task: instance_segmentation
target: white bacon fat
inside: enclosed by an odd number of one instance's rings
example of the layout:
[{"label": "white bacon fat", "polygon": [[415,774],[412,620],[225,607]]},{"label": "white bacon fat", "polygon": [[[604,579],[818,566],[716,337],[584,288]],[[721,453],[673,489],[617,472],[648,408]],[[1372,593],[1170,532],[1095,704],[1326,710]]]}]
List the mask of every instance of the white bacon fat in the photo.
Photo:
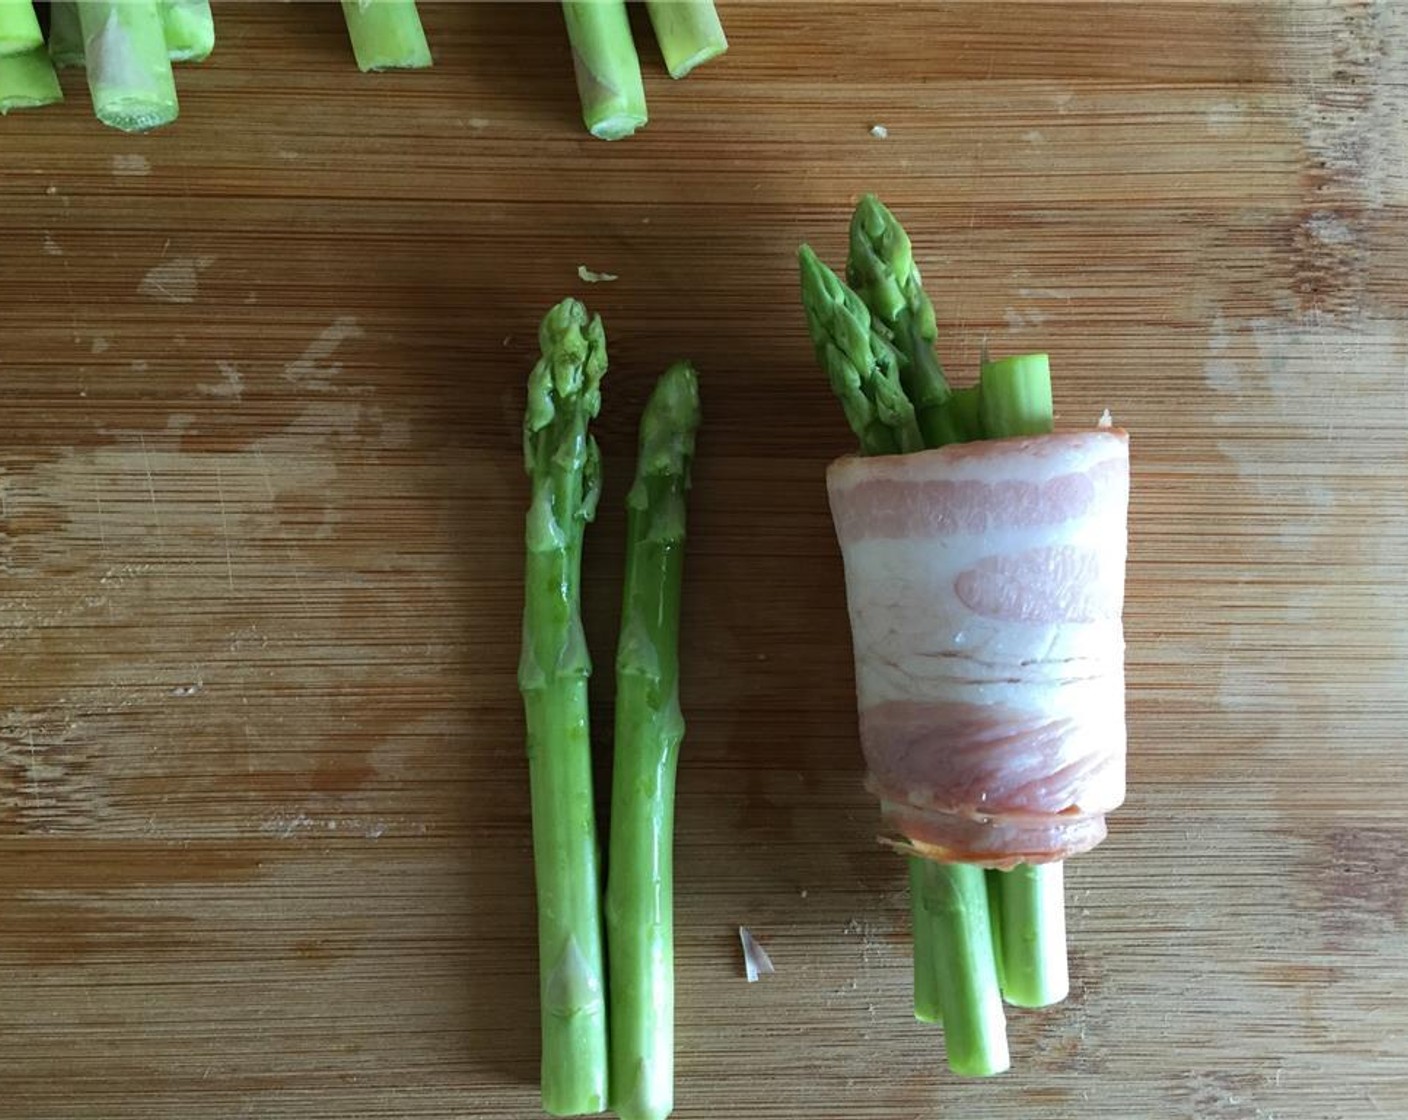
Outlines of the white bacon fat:
[{"label": "white bacon fat", "polygon": [[885,823],[906,847],[933,858],[1002,867],[1063,859],[1095,846],[1105,835],[1104,817],[1124,800],[1126,750],[1122,626],[1129,478],[1128,437],[1122,430],[1106,430],[968,443],[907,455],[840,459],[827,471],[831,508],[843,556],[854,647],[861,734],[871,789],[881,801]]}]

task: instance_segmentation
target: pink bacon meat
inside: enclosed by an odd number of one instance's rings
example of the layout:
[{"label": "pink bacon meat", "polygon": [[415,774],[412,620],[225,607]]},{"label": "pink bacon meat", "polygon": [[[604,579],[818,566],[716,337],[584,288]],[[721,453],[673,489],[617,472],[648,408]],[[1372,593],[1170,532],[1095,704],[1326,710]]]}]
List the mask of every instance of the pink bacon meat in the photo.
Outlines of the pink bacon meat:
[{"label": "pink bacon meat", "polygon": [[1129,473],[1127,433],[1105,430],[972,442],[907,455],[842,458],[831,465],[827,478],[833,518],[843,555],[855,658],[861,738],[872,792],[880,799],[885,825],[899,835],[898,846],[932,858],[1000,867],[1060,860],[1094,847],[1105,837],[1105,817],[1124,801],[1126,748],[1122,621]]}]

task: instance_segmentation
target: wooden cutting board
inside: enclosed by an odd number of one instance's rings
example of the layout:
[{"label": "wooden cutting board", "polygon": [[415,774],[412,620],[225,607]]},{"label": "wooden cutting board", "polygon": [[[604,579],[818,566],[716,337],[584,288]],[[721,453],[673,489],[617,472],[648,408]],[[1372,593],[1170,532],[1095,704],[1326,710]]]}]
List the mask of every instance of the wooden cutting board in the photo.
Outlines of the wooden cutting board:
[{"label": "wooden cutting board", "polygon": [[[335,6],[218,5],[220,47],[208,66],[180,72],[181,123],[142,139],[97,127],[74,72],[67,107],[0,120],[0,384],[0,1114],[8,1119],[530,1117],[536,1114],[535,944],[526,772],[515,682],[524,498],[517,428],[540,313],[569,293],[604,315],[614,356],[599,430],[608,472],[603,512],[589,539],[587,604],[604,775],[625,495],[639,407],[655,374],[679,354],[699,363],[707,414],[691,515],[678,857],[679,1117],[1314,1120],[1408,1115],[1408,818],[1404,806],[1408,678],[1408,13],[1391,5],[725,4],[732,53],[678,85],[645,50],[653,122],[639,138],[608,146],[581,133],[560,17],[552,5],[426,5],[437,69],[417,75],[358,75]],[[985,339],[994,352],[1050,350],[1062,422],[1084,426],[1108,406],[1135,439],[1128,615],[1131,783],[1107,844],[1068,868],[1073,997],[1057,1010],[1011,1015],[1012,1074],[979,1084],[946,1073],[940,1032],[911,1019],[904,868],[874,842],[876,811],[861,790],[847,627],[821,472],[851,441],[804,339],[792,255],[802,239],[839,264],[850,204],[876,189],[909,225],[943,324],[943,359],[965,381]],[[778,973],[753,986],[741,978],[740,923],[768,946]],[[586,286],[579,264],[620,278]]]}]

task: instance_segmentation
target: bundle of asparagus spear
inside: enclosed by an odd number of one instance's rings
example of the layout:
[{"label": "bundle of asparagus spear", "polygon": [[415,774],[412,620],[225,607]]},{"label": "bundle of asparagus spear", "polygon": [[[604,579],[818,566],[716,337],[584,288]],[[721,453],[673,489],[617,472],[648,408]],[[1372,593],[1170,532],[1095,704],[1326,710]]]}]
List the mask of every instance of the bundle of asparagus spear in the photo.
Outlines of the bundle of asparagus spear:
[{"label": "bundle of asparagus spear", "polygon": [[570,298],[549,311],[540,328],[541,357],[529,377],[524,443],[532,496],[527,519],[527,553],[522,653],[518,677],[526,714],[539,930],[543,1106],[555,1116],[600,1112],[609,1105],[626,1120],[662,1120],[673,1106],[673,1014],[672,851],[675,768],[684,729],[678,698],[678,638],[687,491],[699,412],[696,374],[687,363],[674,364],[660,377],[642,415],[636,476],[627,499],[626,573],[617,659],[615,745],[607,888],[603,909],[594,809],[587,690],[591,665],[580,614],[580,571],[585,527],[594,517],[600,489],[601,458],[588,424],[598,414],[607,360],[602,322]]},{"label": "bundle of asparagus spear", "polygon": [[[174,122],[179,110],[171,62],[202,62],[212,51],[216,35],[209,0],[52,0],[47,53],[38,13],[31,0],[0,0],[0,116],[12,109],[41,107],[64,99],[55,68],[86,67],[95,116],[106,125],[126,131],[146,131]],[[609,140],[629,136],[647,122],[643,81],[624,0],[562,0],[585,123],[593,135]],[[428,68],[433,59],[414,0],[342,0],[342,7],[357,64],[362,71]],[[670,74],[677,79],[727,50],[727,42],[712,0],[648,0],[647,7]]]},{"label": "bundle of asparagus spear", "polygon": [[1068,990],[1062,860],[1096,846],[1105,835],[1104,817],[1123,801],[1125,751],[1122,612],[1128,490],[1128,439],[1106,423],[1091,431],[1055,434],[1049,366],[1044,353],[983,362],[977,385],[952,390],[935,355],[936,321],[903,227],[875,197],[862,198],[852,220],[845,282],[804,245],[800,251],[803,304],[816,354],[860,443],[861,455],[841,458],[828,470],[828,489],[845,568],[868,786],[880,801],[891,844],[909,855],[914,931],[914,1001],[918,1019],[943,1023],[949,1066],[960,1075],[992,1075],[1009,1066],[1003,1003],[1038,1008],[1064,1000]]}]

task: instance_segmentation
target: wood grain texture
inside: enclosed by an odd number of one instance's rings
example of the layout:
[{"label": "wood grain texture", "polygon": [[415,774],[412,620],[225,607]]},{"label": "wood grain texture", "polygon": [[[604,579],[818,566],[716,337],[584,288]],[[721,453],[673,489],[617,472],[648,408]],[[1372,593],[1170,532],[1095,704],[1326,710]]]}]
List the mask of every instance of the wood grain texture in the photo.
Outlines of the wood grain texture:
[{"label": "wood grain texture", "polygon": [[[67,107],[0,120],[0,372],[5,394],[0,493],[0,1115],[20,1120],[535,1116],[535,968],[526,768],[515,683],[524,493],[516,432],[538,316],[564,293],[583,295],[607,320],[613,357],[600,431],[609,476],[587,570],[589,636],[602,667],[611,663],[634,423],[653,375],[680,354],[703,370],[705,404],[688,575],[678,863],[680,1117],[1319,1120],[1408,1115],[1408,818],[1403,797],[1408,696],[1408,14],[1389,4],[726,4],[732,53],[675,86],[647,50],[650,129],[613,147],[581,134],[560,17],[551,4],[425,6],[437,69],[419,75],[358,75],[334,5],[218,5],[220,45],[208,66],[181,71],[182,122],[146,139],[101,130],[72,71]],[[904,866],[873,842],[876,812],[862,792],[840,567],[821,476],[848,433],[808,353],[792,259],[803,238],[839,262],[850,203],[877,189],[909,224],[941,317],[945,362],[970,372],[983,339],[996,351],[1050,349],[1062,419],[1087,424],[1107,405],[1135,437],[1128,613],[1132,788],[1106,845],[1069,867],[1073,998],[1057,1010],[1012,1015],[1013,1074],[966,1084],[945,1073],[939,1034],[911,1020]],[[741,922],[769,947],[778,975],[744,984],[734,931]],[[606,753],[610,672],[593,699]],[[579,263],[622,278],[588,288],[575,279]]]}]

